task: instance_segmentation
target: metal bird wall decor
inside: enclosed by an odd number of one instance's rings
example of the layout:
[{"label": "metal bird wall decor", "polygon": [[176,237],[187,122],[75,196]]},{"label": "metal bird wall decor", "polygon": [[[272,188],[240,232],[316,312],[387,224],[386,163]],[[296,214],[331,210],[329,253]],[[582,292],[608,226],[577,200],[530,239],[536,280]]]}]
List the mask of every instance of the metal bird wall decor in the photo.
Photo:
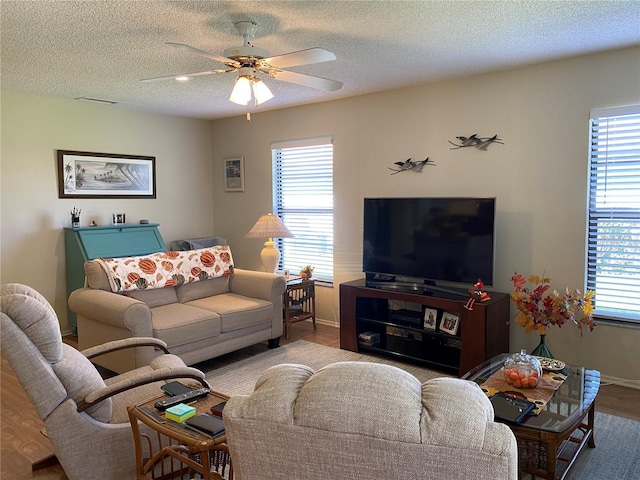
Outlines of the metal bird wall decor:
[{"label": "metal bird wall decor", "polygon": [[499,139],[497,134],[491,137],[478,137],[476,133],[468,137],[462,136],[456,136],[459,143],[449,141],[450,144],[455,145],[450,150],[469,147],[474,147],[486,151],[489,145],[494,143],[505,144]]},{"label": "metal bird wall decor", "polygon": [[396,162],[393,164],[398,166],[398,168],[387,167],[393,171],[392,175],[406,171],[413,171],[417,173],[421,173],[424,166],[426,165],[433,166],[436,164],[427,157],[426,159],[421,161],[415,162],[410,158],[403,162]]}]

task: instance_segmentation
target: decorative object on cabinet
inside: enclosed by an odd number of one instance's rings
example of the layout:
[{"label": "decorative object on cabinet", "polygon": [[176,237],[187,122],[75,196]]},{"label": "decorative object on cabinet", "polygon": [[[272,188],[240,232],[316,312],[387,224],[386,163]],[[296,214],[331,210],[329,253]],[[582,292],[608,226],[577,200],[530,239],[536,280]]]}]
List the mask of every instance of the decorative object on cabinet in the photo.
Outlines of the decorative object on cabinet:
[{"label": "decorative object on cabinet", "polygon": [[465,309],[472,310],[473,306],[476,301],[486,301],[491,298],[487,292],[483,291],[484,285],[483,281],[479,278],[477,282],[468,290],[470,297],[465,305]]},{"label": "decorative object on cabinet", "polygon": [[76,209],[76,207],[75,207],[70,211],[72,228],[78,228],[80,225],[80,217],[81,209]]},{"label": "decorative object on cabinet", "polygon": [[59,198],[156,198],[155,181],[155,157],[145,156],[57,150]]},{"label": "decorative object on cabinet", "polygon": [[410,158],[403,162],[395,162],[394,164],[400,168],[397,168],[387,167],[394,172],[390,174],[392,175],[406,171],[413,171],[417,173],[421,173],[424,166],[426,165],[433,166],[437,165],[428,157],[421,161],[415,162]]},{"label": "decorative object on cabinet", "polygon": [[226,158],[224,161],[224,188],[225,192],[244,192],[244,159],[242,155],[238,157]]},{"label": "decorative object on cabinet", "polygon": [[126,222],[126,214],[124,213],[113,213],[112,216],[112,224],[115,225],[124,225]]},{"label": "decorative object on cabinet", "polygon": [[[158,230],[158,224],[142,225],[98,226],[65,229],[66,278],[67,286],[67,299],[73,291],[83,287],[85,280],[84,262],[98,258],[114,258],[148,254],[162,251],[166,251],[166,246]],[[75,335],[77,332],[77,321],[76,314],[68,309],[68,321]]]},{"label": "decorative object on cabinet", "polygon": [[486,151],[489,145],[494,143],[505,144],[499,139],[497,134],[491,137],[478,137],[476,133],[468,137],[462,136],[457,136],[458,143],[453,142],[449,141],[450,144],[454,145],[454,147],[450,148],[451,150],[470,147],[474,147],[478,149]]},{"label": "decorative object on cabinet", "polygon": [[266,272],[271,273],[275,273],[280,257],[280,252],[275,246],[274,238],[291,238],[294,236],[278,216],[270,213],[261,216],[251,229],[245,236],[245,238],[267,238],[264,244],[264,247],[261,252],[261,259]]}]

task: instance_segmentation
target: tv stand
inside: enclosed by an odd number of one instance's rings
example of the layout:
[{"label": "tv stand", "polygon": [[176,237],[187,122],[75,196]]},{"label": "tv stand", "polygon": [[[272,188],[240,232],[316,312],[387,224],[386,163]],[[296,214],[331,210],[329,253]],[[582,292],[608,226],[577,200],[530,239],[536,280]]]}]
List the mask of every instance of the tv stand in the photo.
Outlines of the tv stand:
[{"label": "tv stand", "polygon": [[[491,299],[485,302],[476,302],[471,311],[464,308],[469,296],[460,291],[437,287],[426,287],[428,292],[423,288],[418,291],[403,291],[399,289],[379,288],[369,285],[365,278],[340,284],[340,347],[352,351],[389,355],[461,376],[479,364],[500,353],[509,352],[509,294],[489,291]],[[451,334],[442,330],[442,317],[445,312],[459,317],[456,334]],[[436,328],[430,329],[424,322],[425,308],[437,312]],[[413,307],[406,311],[407,306]]]}]

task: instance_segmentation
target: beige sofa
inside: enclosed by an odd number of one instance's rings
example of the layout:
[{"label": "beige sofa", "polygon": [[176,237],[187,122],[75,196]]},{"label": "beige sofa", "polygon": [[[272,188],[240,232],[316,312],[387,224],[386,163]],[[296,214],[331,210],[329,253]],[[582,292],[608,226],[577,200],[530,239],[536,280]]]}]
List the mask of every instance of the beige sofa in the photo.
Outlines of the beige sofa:
[{"label": "beige sofa", "polygon": [[360,480],[383,479],[414,479],[517,480],[517,447],[515,437],[507,425],[494,422],[494,413],[491,403],[475,383],[453,378],[436,378],[421,385],[417,379],[403,370],[386,365],[363,362],[344,362],[330,365],[315,372],[304,365],[279,365],[266,370],[259,379],[252,395],[231,397],[223,411],[227,437],[236,477],[245,480],[315,480],[338,479]]},{"label": "beige sofa", "polygon": [[[282,309],[282,296],[286,287],[285,278],[268,273],[236,269],[230,275],[161,288],[139,290],[113,294],[107,274],[99,261],[89,261],[85,263],[86,286],[71,293],[68,301],[70,310],[77,314],[79,349],[83,350],[109,341],[133,337],[153,337],[165,341],[170,352],[180,357],[188,366],[248,346],[268,340],[271,346],[277,346],[283,330]],[[137,349],[111,353],[95,362],[115,372],[120,373],[145,365],[161,353],[152,347],[141,347]]]}]

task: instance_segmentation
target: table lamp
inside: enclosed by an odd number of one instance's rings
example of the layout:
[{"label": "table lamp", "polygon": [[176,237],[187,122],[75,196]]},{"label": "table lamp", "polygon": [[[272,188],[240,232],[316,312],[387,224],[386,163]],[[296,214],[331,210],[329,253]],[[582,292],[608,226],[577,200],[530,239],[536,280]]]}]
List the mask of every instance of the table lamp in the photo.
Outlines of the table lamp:
[{"label": "table lamp", "polygon": [[270,273],[275,273],[280,257],[280,253],[276,247],[273,238],[291,238],[294,236],[278,216],[270,213],[261,216],[255,224],[245,236],[247,238],[267,238],[268,240],[264,243],[264,247],[261,252],[261,260],[266,271]]}]

